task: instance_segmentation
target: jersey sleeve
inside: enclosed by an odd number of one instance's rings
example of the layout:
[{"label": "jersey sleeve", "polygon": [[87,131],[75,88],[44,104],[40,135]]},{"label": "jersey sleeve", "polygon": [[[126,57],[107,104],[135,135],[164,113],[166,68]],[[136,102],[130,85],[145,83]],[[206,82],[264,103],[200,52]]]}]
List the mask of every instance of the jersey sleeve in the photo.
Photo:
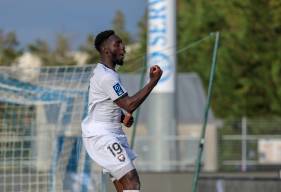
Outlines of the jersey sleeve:
[{"label": "jersey sleeve", "polygon": [[127,94],[127,90],[123,87],[118,77],[108,75],[104,77],[101,83],[101,86],[105,93],[114,101],[123,96],[126,94]]}]

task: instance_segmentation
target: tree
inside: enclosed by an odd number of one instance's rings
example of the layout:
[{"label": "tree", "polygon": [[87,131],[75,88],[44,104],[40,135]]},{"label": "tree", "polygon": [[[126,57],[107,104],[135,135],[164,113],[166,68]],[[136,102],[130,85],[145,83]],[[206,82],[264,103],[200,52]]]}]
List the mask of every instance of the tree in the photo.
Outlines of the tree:
[{"label": "tree", "polygon": [[58,34],[56,38],[56,46],[53,52],[52,51],[53,62],[52,64],[57,66],[58,65],[75,65],[76,63],[74,59],[71,55],[70,53],[71,51],[69,39],[64,35],[62,34]]},{"label": "tree", "polygon": [[86,39],[85,43],[81,45],[79,49],[80,51],[85,53],[89,55],[87,62],[87,63],[91,64],[89,63],[96,63],[99,57],[99,55],[97,51],[94,46],[95,39],[93,35],[89,34]]},{"label": "tree", "polygon": [[115,15],[113,22],[113,30],[121,37],[123,41],[126,46],[126,50],[127,52],[126,56],[125,61],[126,64],[121,68],[120,67],[120,72],[138,72],[141,67],[143,67],[143,59],[140,59],[138,55],[139,53],[139,44],[133,41],[133,39],[130,34],[131,33],[127,32],[125,28],[126,24],[124,14],[119,10],[118,10]]},{"label": "tree", "polygon": [[63,34],[57,34],[55,48],[51,49],[47,42],[43,40],[39,39],[35,41],[35,42],[28,45],[28,51],[34,54],[39,56],[42,61],[44,66],[54,66],[71,65],[75,65],[76,63],[72,55],[71,54],[71,49],[69,39]]},{"label": "tree", "polygon": [[19,47],[19,43],[15,32],[11,32],[5,33],[1,30],[0,31],[0,65],[11,65],[15,60],[22,52]]},{"label": "tree", "polygon": [[[230,26],[223,38],[223,42],[222,53],[220,57],[220,65],[221,73],[218,78],[219,87],[223,86],[225,90],[216,90],[216,99],[221,108],[228,109],[227,114],[234,116],[263,117],[281,116],[280,85],[281,71],[279,66],[281,61],[278,55],[278,50],[280,53],[281,39],[279,30],[281,25],[280,21],[275,18],[280,18],[281,10],[280,4],[273,0],[256,2],[256,1],[249,0],[245,1],[233,2],[228,6],[230,11],[226,11],[226,18]],[[217,110],[219,115],[226,115],[225,111],[221,110]],[[236,29],[239,22],[241,28]],[[231,10],[237,13],[231,15]],[[232,23],[234,18],[236,18],[236,23]],[[230,80],[227,83],[226,78]],[[224,97],[230,97],[226,100]]]},{"label": "tree", "polygon": [[46,41],[38,39],[33,43],[29,44],[27,48],[29,52],[38,56],[39,56],[43,63],[43,65],[52,65],[52,58],[50,49],[48,43]]},{"label": "tree", "polygon": [[132,39],[129,32],[127,32],[125,28],[125,24],[126,24],[124,15],[122,11],[118,10],[117,9],[115,16],[113,20],[113,29],[122,39],[126,44],[128,44],[132,43]]}]

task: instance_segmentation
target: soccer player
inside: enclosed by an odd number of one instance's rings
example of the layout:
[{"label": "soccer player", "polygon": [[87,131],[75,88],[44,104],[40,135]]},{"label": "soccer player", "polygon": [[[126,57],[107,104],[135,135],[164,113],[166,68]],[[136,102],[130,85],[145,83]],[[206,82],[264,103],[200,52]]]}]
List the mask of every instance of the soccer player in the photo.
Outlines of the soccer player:
[{"label": "soccer player", "polygon": [[126,135],[123,131],[121,123],[130,128],[133,123],[133,118],[131,114],[141,105],[156,85],[161,77],[162,71],[159,66],[155,65],[150,68],[150,80],[146,85],[133,96],[129,96],[126,90],[123,86],[121,82],[118,74],[115,70],[116,65],[123,65],[124,56],[126,52],[125,47],[121,39],[117,36],[113,30],[108,30],[100,33],[96,36],[95,43],[95,47],[100,55],[100,61],[93,71],[90,79],[89,94],[88,114],[82,123],[82,133],[84,145],[89,156],[106,171],[110,174],[117,192],[140,192],[140,183],[138,174],[133,163],[136,156],[133,150],[129,147]]}]

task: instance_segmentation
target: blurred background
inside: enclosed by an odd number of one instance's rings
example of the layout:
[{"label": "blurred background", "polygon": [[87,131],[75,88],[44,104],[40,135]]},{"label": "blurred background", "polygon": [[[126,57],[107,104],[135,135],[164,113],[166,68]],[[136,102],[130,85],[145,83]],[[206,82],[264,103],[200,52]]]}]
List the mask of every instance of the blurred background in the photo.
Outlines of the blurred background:
[{"label": "blurred background", "polygon": [[[162,108],[151,104],[162,99],[153,95],[134,113],[135,125],[130,129],[125,129],[131,145],[139,155],[136,163],[142,182],[143,191],[191,191],[192,179],[196,162],[206,107],[208,100],[207,96],[211,67],[216,57],[217,64],[206,131],[205,145],[197,191],[204,192],[258,191],[280,192],[281,137],[281,2],[277,0],[258,1],[250,0],[239,0],[231,1],[215,0],[208,2],[201,0],[177,0],[175,8],[175,35],[176,43],[171,48],[176,62],[175,73],[175,89],[170,108]],[[0,0],[0,168],[0,191],[6,192],[11,191],[114,191],[107,177],[85,152],[81,139],[81,121],[87,112],[87,94],[89,77],[98,60],[98,54],[93,46],[96,34],[107,29],[113,29],[125,41],[127,53],[124,66],[118,68],[123,83],[132,96],[146,83],[146,71],[149,66],[147,55],[149,51],[149,6],[165,0],[112,0],[96,1],[52,0],[44,1],[28,0],[22,1]],[[169,125],[163,136],[152,127]],[[216,32],[219,32],[219,47],[216,46]]]}]

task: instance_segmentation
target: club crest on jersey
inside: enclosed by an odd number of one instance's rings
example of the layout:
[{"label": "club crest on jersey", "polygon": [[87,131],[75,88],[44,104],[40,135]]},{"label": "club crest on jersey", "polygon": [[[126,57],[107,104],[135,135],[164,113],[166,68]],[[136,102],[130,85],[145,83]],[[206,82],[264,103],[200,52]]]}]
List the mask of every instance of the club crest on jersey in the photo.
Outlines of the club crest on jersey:
[{"label": "club crest on jersey", "polygon": [[120,154],[117,158],[119,161],[124,162],[126,158],[125,157],[123,154]]},{"label": "club crest on jersey", "polygon": [[120,95],[124,94],[124,92],[120,84],[118,83],[116,83],[113,87],[114,90],[118,96],[122,96]]}]

